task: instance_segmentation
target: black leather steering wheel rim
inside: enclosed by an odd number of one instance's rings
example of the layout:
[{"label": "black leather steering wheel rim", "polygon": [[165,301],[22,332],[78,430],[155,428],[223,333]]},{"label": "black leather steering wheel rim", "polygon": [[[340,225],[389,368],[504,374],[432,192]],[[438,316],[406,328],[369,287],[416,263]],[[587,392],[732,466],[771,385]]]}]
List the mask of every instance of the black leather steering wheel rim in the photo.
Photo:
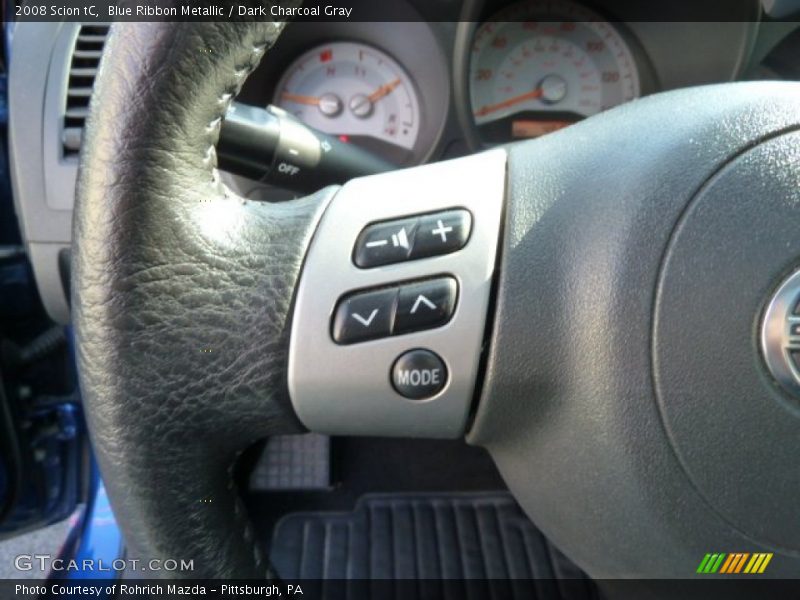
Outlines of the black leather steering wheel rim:
[{"label": "black leather steering wheel rim", "polygon": [[84,141],[74,225],[73,302],[79,369],[92,441],[131,558],[194,559],[194,571],[170,574],[188,577],[265,577],[268,569],[234,487],[231,470],[238,454],[255,441],[273,433],[303,430],[289,403],[285,375],[291,300],[306,246],[330,191],[284,205],[247,202],[224,187],[217,178],[214,148],[223,114],[245,79],[281,32],[283,25],[264,21],[233,23],[136,23],[113,27],[98,78]]}]

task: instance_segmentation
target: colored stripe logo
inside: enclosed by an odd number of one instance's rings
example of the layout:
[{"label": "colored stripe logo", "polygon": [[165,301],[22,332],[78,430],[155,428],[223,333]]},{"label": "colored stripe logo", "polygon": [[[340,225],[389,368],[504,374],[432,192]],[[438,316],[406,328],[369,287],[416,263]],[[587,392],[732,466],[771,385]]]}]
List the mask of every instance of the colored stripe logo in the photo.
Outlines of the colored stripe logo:
[{"label": "colored stripe logo", "polygon": [[773,557],[773,553],[707,553],[697,568],[697,574],[762,574]]}]

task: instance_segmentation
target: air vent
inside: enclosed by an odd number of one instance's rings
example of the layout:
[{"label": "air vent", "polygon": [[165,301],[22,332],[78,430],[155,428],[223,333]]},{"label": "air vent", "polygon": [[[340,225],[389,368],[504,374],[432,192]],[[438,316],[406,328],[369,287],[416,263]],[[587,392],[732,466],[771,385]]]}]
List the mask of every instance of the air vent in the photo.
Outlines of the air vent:
[{"label": "air vent", "polygon": [[62,134],[62,144],[64,157],[77,155],[80,149],[82,133],[88,113],[88,108],[94,82],[106,39],[109,31],[109,25],[81,25],[74,48],[71,60]]}]

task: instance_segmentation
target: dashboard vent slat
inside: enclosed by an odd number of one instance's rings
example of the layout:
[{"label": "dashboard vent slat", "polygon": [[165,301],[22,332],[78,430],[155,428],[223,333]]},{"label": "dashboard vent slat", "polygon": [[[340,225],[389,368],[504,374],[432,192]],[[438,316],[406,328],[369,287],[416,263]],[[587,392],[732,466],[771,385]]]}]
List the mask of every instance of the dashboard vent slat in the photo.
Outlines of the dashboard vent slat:
[{"label": "dashboard vent slat", "polygon": [[82,34],[78,36],[77,42],[82,43],[91,43],[102,44],[105,42],[106,34],[94,34],[96,35],[88,34]]},{"label": "dashboard vent slat", "polygon": [[109,30],[109,25],[91,25],[85,24],[80,27],[71,56],[68,83],[60,136],[62,147],[62,153],[64,157],[76,156],[79,152],[82,135],[88,113],[89,102],[103,49]]},{"label": "dashboard vent slat", "polygon": [[68,96],[79,98],[88,98],[91,96],[93,89],[92,87],[75,87],[77,88],[72,88],[68,90]]},{"label": "dashboard vent slat", "polygon": [[88,116],[88,106],[86,107],[76,107],[68,108],[65,113],[66,119],[81,119],[85,120]]},{"label": "dashboard vent slat", "polygon": [[70,77],[89,77],[94,78],[97,73],[97,68],[87,68],[72,68],[70,71]]},{"label": "dashboard vent slat", "polygon": [[90,59],[99,61],[102,55],[102,50],[80,50],[76,49],[73,53],[73,58]]},{"label": "dashboard vent slat", "polygon": [[68,127],[62,131],[62,142],[64,149],[76,153],[80,151],[82,132],[82,128]]}]

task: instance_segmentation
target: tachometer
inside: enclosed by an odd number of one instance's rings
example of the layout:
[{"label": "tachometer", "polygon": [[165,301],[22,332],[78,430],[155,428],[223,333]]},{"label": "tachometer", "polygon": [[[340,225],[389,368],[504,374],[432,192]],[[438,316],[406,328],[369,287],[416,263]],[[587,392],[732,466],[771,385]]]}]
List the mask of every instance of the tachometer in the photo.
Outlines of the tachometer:
[{"label": "tachometer", "polygon": [[470,97],[474,120],[484,141],[502,142],[512,138],[534,137],[550,132],[639,96],[640,82],[635,60],[626,42],[616,29],[593,12],[568,0],[527,0],[507,8],[479,27],[474,37],[470,67]]},{"label": "tachometer", "polygon": [[420,129],[420,104],[413,83],[402,67],[393,59],[378,49],[359,43],[336,42],[312,48],[292,63],[278,84],[274,102],[309,125],[326,133],[335,135],[372,151],[397,164],[407,164],[411,159]]}]

